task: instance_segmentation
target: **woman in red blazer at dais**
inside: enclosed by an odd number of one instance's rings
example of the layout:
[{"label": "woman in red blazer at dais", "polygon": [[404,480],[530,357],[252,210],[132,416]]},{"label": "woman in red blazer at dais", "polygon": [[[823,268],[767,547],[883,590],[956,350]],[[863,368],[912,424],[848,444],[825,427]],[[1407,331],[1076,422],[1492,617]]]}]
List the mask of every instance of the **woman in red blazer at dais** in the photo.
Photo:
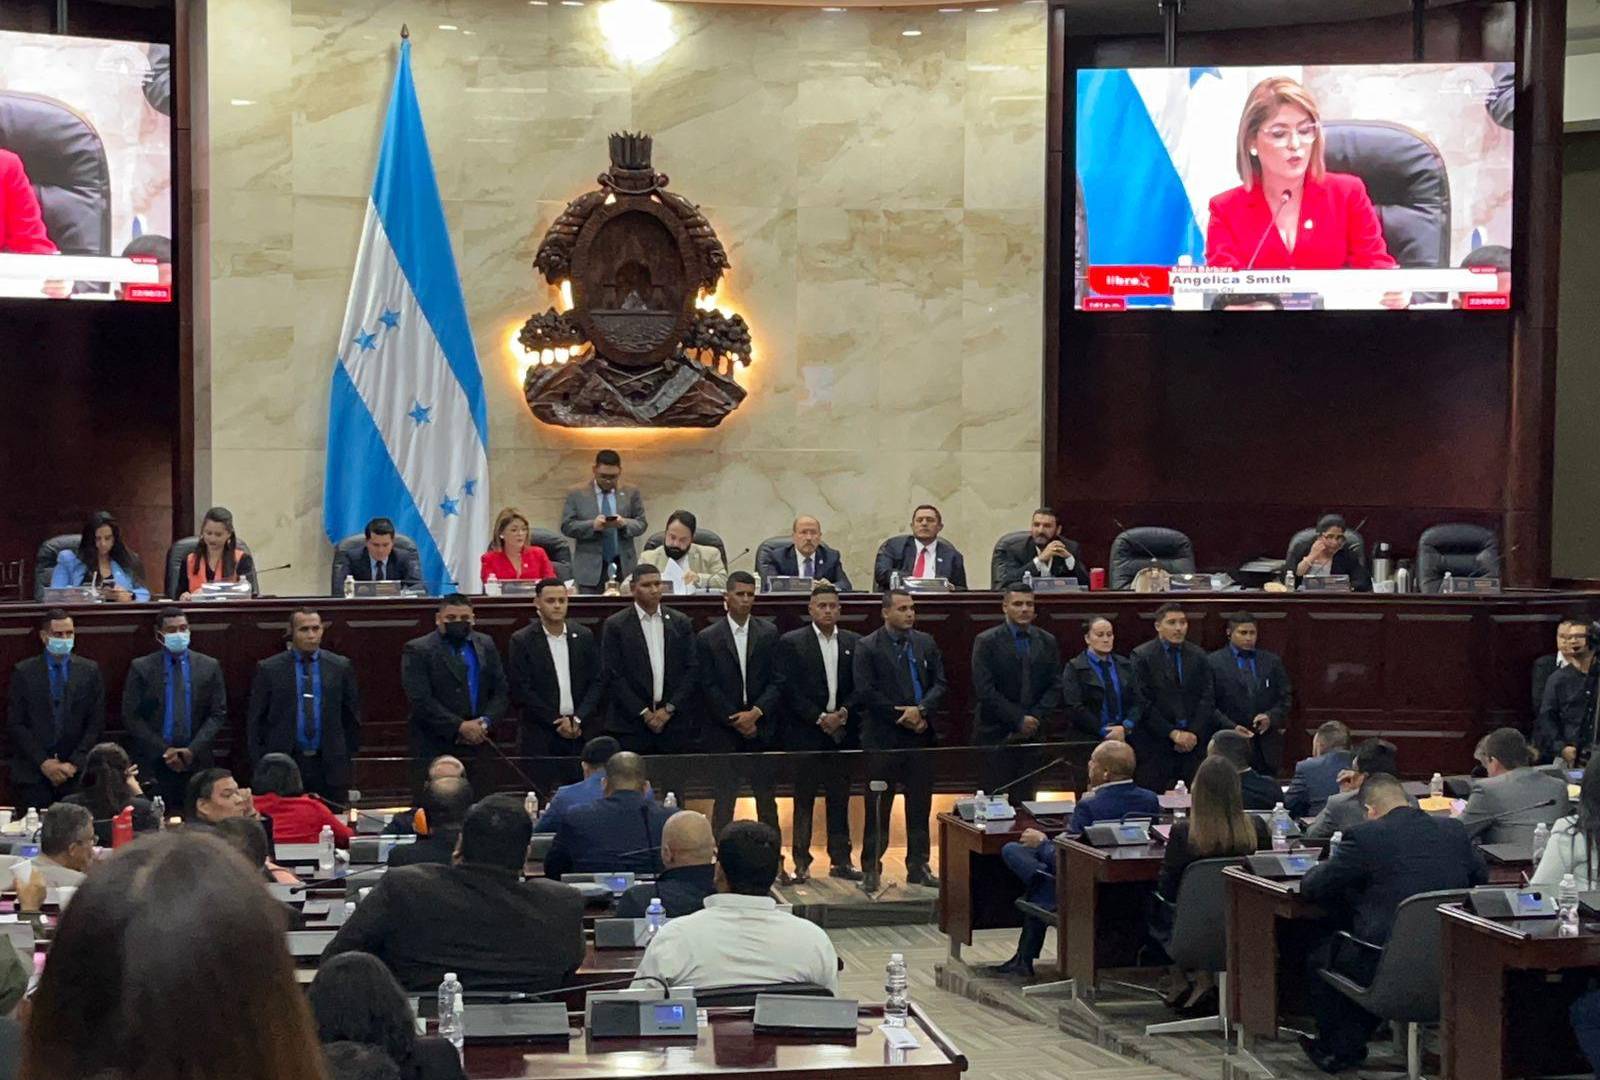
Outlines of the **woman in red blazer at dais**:
[{"label": "woman in red blazer at dais", "polygon": [[490,549],[480,557],[480,579],[486,583],[492,574],[498,581],[521,579],[540,580],[554,576],[554,567],[547,553],[540,547],[529,542],[530,530],[528,519],[515,507],[506,507],[497,516]]},{"label": "woman in red blazer at dais", "polygon": [[35,254],[55,254],[58,250],[47,234],[39,202],[20,158],[10,151],[0,148],[0,253]]},{"label": "woman in red blazer at dais", "polygon": [[1379,218],[1362,180],[1354,175],[1326,171],[1319,107],[1308,91],[1292,79],[1274,76],[1256,84],[1247,99],[1238,128],[1237,167],[1243,183],[1210,199],[1205,255],[1207,266],[1241,269],[1389,269],[1398,265],[1386,247]]}]

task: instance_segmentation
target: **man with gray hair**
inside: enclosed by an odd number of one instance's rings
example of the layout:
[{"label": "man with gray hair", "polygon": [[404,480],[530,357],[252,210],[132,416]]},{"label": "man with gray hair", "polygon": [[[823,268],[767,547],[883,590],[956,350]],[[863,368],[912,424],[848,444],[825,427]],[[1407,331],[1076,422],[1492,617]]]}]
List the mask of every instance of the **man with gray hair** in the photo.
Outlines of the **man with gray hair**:
[{"label": "man with gray hair", "polygon": [[81,883],[93,860],[95,842],[93,816],[87,808],[71,803],[56,803],[43,814],[39,838],[40,854],[24,865],[16,867],[14,873],[19,881],[26,882],[35,871],[42,877],[47,887],[76,886]]}]

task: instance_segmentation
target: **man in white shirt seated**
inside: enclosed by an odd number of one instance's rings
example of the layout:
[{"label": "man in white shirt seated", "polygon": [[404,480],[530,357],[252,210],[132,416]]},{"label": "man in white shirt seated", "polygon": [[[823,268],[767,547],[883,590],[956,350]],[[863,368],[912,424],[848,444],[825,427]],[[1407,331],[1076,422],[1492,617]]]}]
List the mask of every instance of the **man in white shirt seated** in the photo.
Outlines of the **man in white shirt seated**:
[{"label": "man in white shirt seated", "polygon": [[758,822],[745,820],[732,822],[722,833],[718,843],[715,882],[719,893],[705,898],[703,911],[668,921],[642,956],[634,988],[660,986],[653,979],[704,989],[803,983],[821,986],[838,994],[838,957],[825,932],[814,923],[778,909],[770,891],[781,865],[781,837],[777,830]]},{"label": "man in white shirt seated", "polygon": [[40,854],[28,862],[12,868],[18,882],[27,882],[35,871],[42,878],[47,887],[76,886],[81,883],[93,860],[95,841],[93,817],[88,808],[68,803],[58,803],[44,812],[40,832]]}]

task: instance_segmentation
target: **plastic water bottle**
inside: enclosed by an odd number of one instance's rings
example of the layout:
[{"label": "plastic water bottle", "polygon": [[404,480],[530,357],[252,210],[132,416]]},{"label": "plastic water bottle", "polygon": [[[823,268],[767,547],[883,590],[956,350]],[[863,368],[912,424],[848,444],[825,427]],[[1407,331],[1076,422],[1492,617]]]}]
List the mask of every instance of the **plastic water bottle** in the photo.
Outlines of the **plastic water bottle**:
[{"label": "plastic water bottle", "polygon": [[905,1027],[909,1009],[907,968],[902,953],[891,953],[886,969],[885,994],[883,1012],[883,1027]]},{"label": "plastic water bottle", "polygon": [[1447,570],[1443,576],[1440,593],[1454,593],[1454,581],[1453,572]]},{"label": "plastic water bottle", "polygon": [[669,791],[666,796],[662,804],[665,809],[675,811],[678,807],[678,801],[674,792]]},{"label": "plastic water bottle", "polygon": [[1442,775],[1436,771],[1429,780],[1429,796],[1434,798],[1441,797],[1444,793],[1444,783]]},{"label": "plastic water bottle", "polygon": [[891,571],[889,582],[891,591],[901,588],[903,581],[902,576],[898,570]]},{"label": "plastic water bottle", "polygon": [[1022,584],[1030,591],[1033,583],[1033,575],[1031,570],[1025,570],[1022,577]]},{"label": "plastic water bottle", "polygon": [[463,988],[455,973],[451,972],[446,974],[438,990],[438,1036],[450,1042],[456,1049],[458,1056],[462,1056],[465,1033]]},{"label": "plastic water bottle", "polygon": [[333,870],[335,861],[335,847],[333,833],[330,826],[324,825],[319,832],[318,841],[317,863],[319,872],[327,872]]},{"label": "plastic water bottle", "polygon": [[1173,789],[1173,793],[1178,796],[1188,796],[1188,791],[1186,783],[1182,779],[1178,780]]},{"label": "plastic water bottle", "polygon": [[1295,573],[1293,568],[1291,567],[1285,570],[1283,582],[1286,588],[1290,591],[1295,591],[1296,587]]},{"label": "plastic water bottle", "polygon": [[988,818],[988,798],[984,791],[980,790],[975,793],[974,800],[974,823],[980,827],[986,826]]},{"label": "plastic water bottle", "polygon": [[528,791],[525,798],[524,805],[525,810],[531,822],[536,823],[539,816],[540,806],[539,799],[536,792],[532,791]]},{"label": "plastic water bottle", "polygon": [[158,830],[165,830],[167,826],[164,799],[158,794],[152,801],[152,811],[158,822]]},{"label": "plastic water bottle", "polygon": [[344,580],[343,587],[343,597],[347,599],[355,598],[355,581],[352,575],[347,574]]},{"label": "plastic water bottle", "polygon": [[356,900],[346,900],[343,906],[344,913],[347,920],[354,915],[357,905]]},{"label": "plastic water bottle", "polygon": [[1272,847],[1275,852],[1287,852],[1290,848],[1290,839],[1289,835],[1292,823],[1284,804],[1280,802],[1276,806],[1271,816],[1270,829]]},{"label": "plastic water bottle", "polygon": [[1329,846],[1329,855],[1330,859],[1336,855],[1343,838],[1342,830],[1337,830],[1331,835]]},{"label": "plastic water bottle", "polygon": [[1536,869],[1541,860],[1550,837],[1550,830],[1547,823],[1541,822],[1536,825],[1533,836],[1533,863]]},{"label": "plastic water bottle", "polygon": [[666,922],[666,915],[662,903],[658,897],[652,897],[647,908],[645,916],[646,923],[647,943],[653,941]]},{"label": "plastic water bottle", "polygon": [[27,837],[31,839],[38,831],[40,827],[40,816],[37,810],[32,807],[27,807],[24,819],[24,832]]},{"label": "plastic water bottle", "polygon": [[501,595],[501,586],[496,574],[491,573],[488,578],[485,584],[485,594],[488,596],[497,596]]},{"label": "plastic water bottle", "polygon": [[1560,925],[1560,933],[1565,936],[1576,936],[1579,930],[1579,893],[1574,875],[1569,873],[1563,876],[1558,886],[1557,907]]}]

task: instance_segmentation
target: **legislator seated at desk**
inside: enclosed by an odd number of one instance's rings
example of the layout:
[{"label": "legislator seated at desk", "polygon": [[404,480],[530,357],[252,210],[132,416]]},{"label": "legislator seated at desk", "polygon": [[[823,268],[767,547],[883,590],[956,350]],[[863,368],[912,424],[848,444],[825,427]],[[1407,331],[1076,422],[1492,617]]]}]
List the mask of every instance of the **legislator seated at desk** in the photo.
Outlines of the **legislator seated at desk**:
[{"label": "legislator seated at desk", "polygon": [[76,623],[65,609],[52,609],[38,619],[38,637],[44,651],[18,663],[12,671],[8,694],[6,732],[10,747],[11,798],[19,813],[29,807],[43,809],[77,789],[79,773],[84,769],[90,748],[98,741],[105,726],[104,686],[99,664],[75,653]]},{"label": "legislator seated at desk", "polygon": [[573,540],[573,574],[581,593],[598,593],[606,581],[619,580],[632,574],[637,558],[635,541],[647,528],[644,504],[638,488],[621,486],[622,464],[620,455],[614,450],[602,449],[596,453],[591,482],[568,492],[564,503],[560,532]]},{"label": "legislator seated at desk", "polygon": [[1533,739],[1541,761],[1562,760],[1568,768],[1581,767],[1595,740],[1596,689],[1600,682],[1600,669],[1591,637],[1592,627],[1586,620],[1562,619],[1558,631],[1558,655],[1550,659],[1550,667],[1541,684],[1538,671],[1535,675],[1536,700]]},{"label": "legislator seated at desk", "polygon": [[633,573],[632,604],[605,619],[601,637],[602,665],[605,680],[606,710],[605,733],[615,737],[624,749],[643,754],[675,753],[693,749],[697,735],[696,724],[698,651],[690,618],[680,611],[661,604],[661,575],[655,567],[641,563]]},{"label": "legislator seated at desk", "polygon": [[336,956],[321,964],[307,991],[307,1001],[316,1025],[318,1040],[325,1045],[344,1042],[368,1045],[384,1052],[397,1067],[402,1080],[464,1080],[462,1064],[453,1047],[443,1038],[417,1036],[410,1002],[400,986],[378,958],[359,952]]},{"label": "legislator seated at desk", "polygon": [[692,543],[697,527],[697,517],[688,510],[678,509],[669,516],[664,532],[661,546],[646,549],[639,558],[637,566],[653,566],[671,586],[673,595],[721,592],[726,585],[728,569],[718,547]]},{"label": "legislator seated at desk", "polygon": [[[1396,747],[1382,739],[1369,739],[1356,749],[1349,769],[1339,774],[1338,781],[1340,793],[1329,797],[1322,810],[1306,830],[1306,837],[1312,839],[1329,839],[1334,833],[1347,830],[1365,821],[1367,817],[1365,807],[1360,798],[1360,789],[1369,777],[1380,774],[1399,777]],[[1408,795],[1407,799],[1415,807],[1416,801]]]},{"label": "legislator seated at desk", "polygon": [[879,592],[891,586],[891,576],[897,572],[901,578],[945,578],[956,589],[967,589],[967,579],[963,555],[953,545],[939,537],[943,525],[941,511],[930,503],[914,508],[910,533],[898,535],[885,540],[876,553],[874,565],[874,586]]},{"label": "legislator seated at desk", "polygon": [[215,766],[197,771],[190,779],[181,805],[185,824],[192,827],[202,827],[215,824],[231,818],[247,816],[254,817],[255,813],[250,797],[227,770]]},{"label": "legislator seated at desk", "polygon": [[1131,658],[1142,699],[1140,718],[1133,740],[1139,759],[1139,783],[1152,790],[1167,791],[1179,780],[1189,780],[1206,753],[1206,746],[1217,725],[1213,671],[1205,651],[1187,640],[1188,620],[1183,605],[1175,601],[1163,604],[1156,610],[1156,638],[1133,649]]},{"label": "legislator seated at desk", "polygon": [[[1301,881],[1300,895],[1348,922],[1355,937],[1379,948],[1387,943],[1399,905],[1410,896],[1429,891],[1468,888],[1486,881],[1485,865],[1460,821],[1428,814],[1409,805],[1402,783],[1390,774],[1372,774],[1357,792],[1369,820],[1345,830],[1342,842],[1329,859],[1314,866]],[[1367,1043],[1380,1021],[1322,980],[1317,972],[1330,964],[1334,948],[1331,940],[1312,954],[1307,967],[1308,990],[1319,1030],[1316,1039],[1302,1038],[1302,1045],[1313,1064],[1327,1073],[1357,1066],[1367,1057]],[[1369,984],[1377,966],[1378,952],[1358,948],[1341,950],[1341,971],[1362,985]]]},{"label": "legislator seated at desk", "polygon": [[[610,736],[599,736],[586,741],[581,752],[581,766],[584,779],[578,782],[564,785],[557,789],[535,826],[534,833],[554,833],[568,813],[605,798],[605,773],[607,762],[622,749],[616,740]],[[646,798],[654,798],[648,782],[645,787]]]},{"label": "legislator seated at desk", "polygon": [[407,990],[434,991],[446,972],[456,972],[463,985],[478,990],[518,990],[535,992],[553,989],[580,964],[585,953],[582,897],[576,889],[543,879],[520,880],[531,836],[531,825],[518,797],[493,795],[472,808],[462,828],[458,858],[453,866],[417,865],[388,871],[352,914],[323,953],[323,959],[354,951],[369,952],[383,961]]},{"label": "legislator seated at desk", "polygon": [[1576,813],[1561,819],[1553,826],[1543,854],[1528,883],[1553,890],[1559,885],[1564,875],[1572,874],[1580,891],[1591,891],[1600,886],[1600,825],[1600,757],[1592,758],[1584,769]]},{"label": "legislator seated at desk", "polygon": [[571,757],[580,755],[586,723],[593,732],[600,727],[600,701],[603,682],[599,644],[590,629],[568,618],[570,598],[565,584],[548,575],[537,583],[534,603],[538,616],[512,635],[509,646],[508,674],[512,704],[518,709],[521,753],[525,757]]},{"label": "legislator seated at desk", "polygon": [[1116,821],[1139,816],[1154,818],[1160,815],[1159,795],[1138,785],[1134,778],[1137,772],[1136,752],[1131,745],[1120,740],[1105,740],[1092,752],[1088,766],[1088,792],[1077,802],[1069,826],[1069,831],[1080,834],[1090,825],[1104,821]]},{"label": "legislator seated at desk", "polygon": [[994,549],[991,568],[991,589],[1000,590],[1009,585],[1023,581],[1025,574],[1036,578],[1071,578],[1086,590],[1090,585],[1089,568],[1084,564],[1079,543],[1062,536],[1057,512],[1049,507],[1040,507],[1033,512],[1028,531],[1009,539],[1003,536]]},{"label": "legislator seated at desk", "polygon": [[[1227,616],[1228,645],[1209,654],[1214,676],[1214,690],[1218,727],[1229,727],[1249,741],[1249,765],[1263,775],[1277,777],[1283,762],[1283,732],[1292,702],[1292,686],[1287,672],[1278,654],[1257,647],[1258,627],[1256,617],[1245,611]],[[1246,804],[1248,810],[1250,791],[1246,783]]]},{"label": "legislator seated at desk", "polygon": [[715,872],[716,846],[710,822],[699,812],[683,810],[673,814],[664,827],[661,840],[661,871],[654,882],[634,884],[618,899],[614,913],[617,918],[637,918],[645,916],[651,899],[660,899],[667,917],[675,918],[702,910],[707,897],[718,891]]},{"label": "legislator seated at desk", "polygon": [[795,517],[789,542],[762,546],[758,551],[756,570],[759,577],[764,580],[773,577],[803,577],[832,583],[841,591],[852,591],[853,587],[838,552],[822,542],[822,529],[819,519],[808,515]]},{"label": "legislator seated at desk", "polygon": [[1306,552],[1297,556],[1293,569],[1298,578],[1335,575],[1348,577],[1352,591],[1363,592],[1372,591],[1370,574],[1360,554],[1347,545],[1346,538],[1347,527],[1343,517],[1336,514],[1327,514],[1320,518],[1316,527],[1318,533]]},{"label": "legislator seated at desk", "polygon": [[1055,637],[1035,624],[1035,600],[1031,587],[1020,580],[1005,587],[1002,593],[1003,623],[982,632],[974,639],[971,656],[971,684],[974,701],[974,731],[976,744],[994,748],[984,756],[982,786],[992,792],[1008,784],[1013,800],[1031,800],[1038,787],[1036,778],[1017,779],[1033,769],[1038,755],[1015,745],[1049,739],[1061,706],[1060,651]]},{"label": "legislator seated at desk", "polygon": [[[155,831],[161,826],[152,803],[144,797],[137,781],[137,774],[125,750],[116,742],[103,742],[94,746],[86,757],[78,791],[64,800],[85,807],[95,820],[96,845],[106,849],[112,846],[114,818],[125,809],[132,808],[132,822],[135,833]],[[175,806],[169,812],[182,810]]]},{"label": "legislator seated at desk", "polygon": [[442,755],[454,755],[463,762],[476,788],[489,789],[484,773],[491,752],[484,748],[492,737],[491,726],[505,716],[509,703],[509,686],[494,639],[473,629],[475,617],[469,598],[455,592],[439,599],[435,615],[436,631],[407,642],[401,656],[401,680],[409,706],[409,729],[414,787],[420,790],[425,764]]},{"label": "legislator seated at desk", "polygon": [[645,795],[646,775],[643,758],[625,750],[612,756],[606,764],[602,799],[566,812],[556,829],[553,843],[544,861],[545,874],[553,880],[568,872],[621,872],[654,873],[658,867],[662,831],[671,813]]},{"label": "legislator seated at desk", "polygon": [[1486,844],[1505,843],[1531,845],[1536,827],[1540,823],[1551,825],[1572,811],[1565,778],[1531,768],[1529,749],[1523,734],[1514,728],[1504,727],[1492,732],[1481,741],[1476,755],[1488,774],[1486,778],[1476,781],[1459,820],[1477,842]]},{"label": "legislator seated at desk", "polygon": [[139,766],[142,780],[171,807],[183,806],[188,782],[195,771],[211,765],[214,744],[227,722],[227,696],[220,664],[212,657],[190,650],[191,631],[183,609],[171,605],[163,607],[156,618],[155,637],[162,647],[157,651],[134,660],[128,671],[122,698],[123,719],[133,760]]},{"label": "legislator seated at desk", "polygon": [[92,585],[99,589],[103,598],[118,602],[148,602],[151,594],[144,582],[141,560],[123,543],[118,523],[111,514],[100,510],[85,525],[77,548],[59,551],[49,582],[49,588],[58,589]]},{"label": "legislator seated at desk", "polygon": [[1272,810],[1284,800],[1283,790],[1277,782],[1251,768],[1252,746],[1248,738],[1233,730],[1223,730],[1215,733],[1208,744],[1208,756],[1222,759],[1235,769],[1238,775],[1244,810]]},{"label": "legislator seated at desk", "polygon": [[[425,773],[425,783],[449,777],[465,778],[465,768],[460,759],[448,754],[438,756],[428,763]],[[414,823],[416,810],[420,807],[420,793],[410,809],[390,816],[383,829],[383,835],[410,835],[415,833]]]},{"label": "legislator seated at desk", "polygon": [[81,806],[63,802],[50,807],[42,816],[39,837],[39,854],[29,861],[12,867],[12,875],[15,882],[27,882],[36,873],[48,888],[73,887],[81,885],[94,860],[95,837],[93,820],[88,810]]},{"label": "legislator seated at desk", "polygon": [[386,864],[391,868],[423,864],[450,865],[457,849],[462,826],[474,802],[474,792],[469,782],[462,776],[433,779],[424,787],[414,824],[419,827],[416,842],[397,845],[390,851]]},{"label": "legislator seated at desk", "polygon": [[526,516],[514,507],[505,507],[497,515],[489,549],[480,556],[480,580],[486,583],[493,577],[498,581],[517,580],[539,581],[555,576],[555,569],[549,555],[541,546],[530,543],[531,527]]},{"label": "legislator seated at desk", "polygon": [[233,515],[225,507],[212,507],[205,512],[195,548],[183,560],[179,568],[177,600],[186,601],[208,584],[249,582],[254,590],[256,569],[251,555],[239,542],[235,532]]},{"label": "legislator seated at desk", "polygon": [[637,987],[659,986],[658,978],[674,985],[689,984],[698,989],[807,983],[838,993],[838,956],[825,931],[814,923],[778,909],[770,893],[782,861],[782,841],[778,831],[760,822],[737,821],[725,829],[718,841],[715,877],[718,893],[707,897],[702,911],[674,919],[659,931],[639,962]]},{"label": "legislator seated at desk", "polygon": [[414,549],[396,546],[396,529],[392,520],[386,517],[377,517],[370,520],[364,528],[364,545],[355,553],[336,550],[332,576],[335,586],[342,592],[344,580],[348,577],[358,582],[400,581],[405,587],[416,587],[422,584],[421,569]]},{"label": "legislator seated at desk", "polygon": [[289,645],[258,664],[252,682],[248,711],[247,739],[250,761],[257,764],[269,753],[289,755],[299,769],[305,789],[339,804],[347,803],[353,758],[360,748],[360,702],[355,669],[347,658],[322,647],[325,625],[316,609],[307,607],[290,613],[286,637]]},{"label": "legislator seated at desk", "polygon": [[347,849],[353,832],[345,822],[331,812],[326,803],[305,793],[300,770],[294,759],[285,754],[269,753],[256,766],[251,786],[256,812],[272,820],[274,843],[301,844],[317,843],[324,828],[329,829],[337,847]]},{"label": "legislator seated at desk", "polygon": [[1062,673],[1062,697],[1071,725],[1085,734],[1101,739],[1129,740],[1138,726],[1141,698],[1131,660],[1114,654],[1115,632],[1113,621],[1104,616],[1092,616],[1084,622],[1084,651],[1070,660]]},{"label": "legislator seated at desk", "polygon": [[1297,763],[1284,795],[1285,808],[1295,817],[1308,817],[1320,814],[1329,799],[1340,791],[1339,775],[1352,767],[1349,730],[1342,722],[1329,720],[1319,726],[1313,737],[1312,756]]}]

